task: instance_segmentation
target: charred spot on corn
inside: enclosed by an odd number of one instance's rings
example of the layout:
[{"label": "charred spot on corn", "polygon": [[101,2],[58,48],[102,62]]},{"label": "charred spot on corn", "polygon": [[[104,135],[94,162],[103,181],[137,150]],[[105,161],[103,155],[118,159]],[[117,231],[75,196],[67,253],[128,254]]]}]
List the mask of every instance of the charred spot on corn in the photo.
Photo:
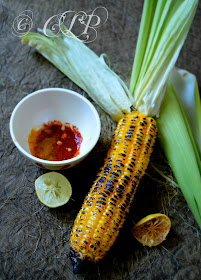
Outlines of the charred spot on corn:
[{"label": "charred spot on corn", "polygon": [[[123,225],[141,178],[144,174],[148,164],[157,133],[156,123],[154,119],[147,117],[143,114],[136,111],[124,116],[119,122],[113,136],[111,145],[103,165],[83,203],[82,208],[78,214],[71,233],[70,242],[71,252],[74,252],[74,258],[72,262],[76,269],[85,260],[96,263],[102,259],[116,240],[120,230]],[[75,261],[76,257],[79,260]]]},{"label": "charred spot on corn", "polygon": [[73,265],[73,272],[74,274],[78,273],[78,272],[83,264],[82,258],[81,257],[79,253],[75,253],[71,248],[70,251],[69,256]]}]

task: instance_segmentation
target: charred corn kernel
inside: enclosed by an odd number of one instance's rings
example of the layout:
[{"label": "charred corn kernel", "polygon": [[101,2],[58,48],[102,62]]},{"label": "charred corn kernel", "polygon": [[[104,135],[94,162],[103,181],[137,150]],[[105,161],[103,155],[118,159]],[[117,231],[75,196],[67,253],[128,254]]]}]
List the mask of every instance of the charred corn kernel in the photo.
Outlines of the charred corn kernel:
[{"label": "charred corn kernel", "polygon": [[[94,183],[85,199],[76,219],[71,233],[70,244],[71,249],[70,256],[74,266],[75,274],[83,260],[88,260],[93,262],[97,262],[102,259],[115,241],[122,226],[125,220],[126,215],[128,212],[138,185],[147,168],[157,132],[156,123],[154,119],[147,117],[143,114],[138,112],[133,112],[132,114],[128,114],[119,121],[113,137],[111,145],[103,165],[98,174]],[[79,229],[79,237],[76,235]],[[87,238],[85,237],[87,229],[90,233],[87,230]]]}]

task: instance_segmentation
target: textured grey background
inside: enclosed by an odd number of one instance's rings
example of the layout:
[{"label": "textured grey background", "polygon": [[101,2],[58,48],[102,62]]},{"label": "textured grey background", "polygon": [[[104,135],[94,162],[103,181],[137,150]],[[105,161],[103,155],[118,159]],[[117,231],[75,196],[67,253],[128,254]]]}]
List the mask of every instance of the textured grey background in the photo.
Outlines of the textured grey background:
[{"label": "textured grey background", "polygon": [[[27,9],[31,10],[34,14],[32,31],[36,31],[37,26],[42,28],[47,19],[56,14],[69,10],[80,11],[92,10],[101,5],[107,8],[109,15],[108,21],[98,31],[98,37],[94,42],[87,45],[98,54],[106,52],[110,59],[114,70],[128,83],[130,75],[136,43],[142,8],[142,1],[123,0],[97,1],[88,0],[81,1],[65,0],[51,1],[0,0],[0,160],[0,279],[113,279],[117,280],[142,279],[172,279],[176,280],[201,279],[201,264],[200,231],[179,189],[170,186],[155,172],[153,167],[167,166],[166,172],[171,173],[157,142],[146,175],[142,181],[136,195],[134,204],[126,223],[119,237],[107,256],[100,264],[86,268],[81,274],[74,276],[68,255],[69,251],[69,236],[74,220],[84,198],[103,160],[109,145],[115,124],[98,106],[94,104],[100,114],[102,127],[100,139],[91,154],[79,165],[62,173],[68,177],[73,187],[73,197],[67,205],[57,209],[50,209],[44,206],[38,201],[34,189],[35,178],[46,172],[33,165],[20,155],[11,140],[9,132],[9,118],[15,106],[24,96],[38,89],[49,87],[59,87],[70,88],[86,96],[84,92],[77,87],[53,66],[31,48],[27,46],[22,46],[19,39],[11,33],[11,28],[14,18]],[[138,243],[133,237],[130,231],[131,227],[141,218],[153,212],[162,212],[168,214],[172,222],[172,227],[166,241],[156,248],[147,248]],[[201,87],[201,32],[200,28],[201,4],[199,4],[195,19],[178,61],[177,65],[191,72],[197,76],[199,87]]]}]

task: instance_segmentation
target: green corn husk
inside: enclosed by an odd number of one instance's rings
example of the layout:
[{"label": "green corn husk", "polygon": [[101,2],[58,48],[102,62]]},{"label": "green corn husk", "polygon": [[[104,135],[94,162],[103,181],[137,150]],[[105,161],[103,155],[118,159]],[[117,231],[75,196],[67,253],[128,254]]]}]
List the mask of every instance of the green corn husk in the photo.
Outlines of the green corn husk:
[{"label": "green corn husk", "polygon": [[165,93],[168,77],[174,66],[187,35],[197,7],[198,1],[196,0],[165,0],[155,1],[145,0],[138,38],[129,88],[134,99],[133,104],[135,108],[149,116],[159,116],[160,106]]},{"label": "green corn husk", "polygon": [[[185,71],[185,76],[183,76],[184,71],[178,71],[174,70],[170,78],[169,82],[161,108],[160,112],[160,116],[157,120],[159,136],[159,140],[177,181],[184,196],[198,224],[201,229],[201,161],[199,151],[196,145],[195,139],[200,139],[201,134],[200,119],[201,109],[199,96],[196,79],[193,79],[193,75]],[[185,92],[188,90],[187,106],[184,110],[181,104],[186,102]],[[193,115],[194,123],[189,125],[188,119],[190,119],[189,114]],[[196,135],[193,137],[192,131],[196,131]],[[186,75],[192,76],[190,78],[186,79]]]},{"label": "green corn husk", "polygon": [[[107,65],[104,60],[104,55],[98,56],[78,39],[68,30],[68,36],[61,35],[53,36],[54,35],[49,29],[45,32],[53,37],[48,38],[40,34],[34,33],[29,33],[21,37],[22,43],[27,44],[33,47],[54,65],[70,79],[81,88],[105,111],[117,122],[122,117],[124,113],[129,113],[132,104],[130,100],[131,96],[128,89],[124,83]],[[37,29],[41,32],[43,30]]]},{"label": "green corn husk", "polygon": [[201,157],[201,107],[200,96],[197,81],[195,76],[187,71],[182,69],[177,69],[175,68],[171,71],[170,76],[170,80],[174,88],[185,115],[189,124],[192,135],[192,139],[194,139],[197,148],[194,152],[198,152],[200,157]]}]

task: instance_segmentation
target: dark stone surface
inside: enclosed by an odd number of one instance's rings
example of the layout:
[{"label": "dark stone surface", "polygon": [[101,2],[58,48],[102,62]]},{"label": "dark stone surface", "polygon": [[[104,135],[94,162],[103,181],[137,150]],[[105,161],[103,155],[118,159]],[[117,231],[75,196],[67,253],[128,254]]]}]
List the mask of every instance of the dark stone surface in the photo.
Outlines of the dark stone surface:
[{"label": "dark stone surface", "polygon": [[[182,195],[179,190],[168,185],[154,170],[153,165],[158,166],[163,165],[169,170],[159,146],[157,142],[146,176],[142,181],[136,195],[134,204],[126,223],[115,244],[106,257],[100,264],[86,268],[81,274],[74,276],[69,258],[69,236],[74,220],[83,200],[98,170],[102,163],[110,142],[116,124],[93,102],[100,114],[102,127],[100,139],[91,154],[80,164],[73,168],[62,172],[71,182],[73,189],[72,199],[67,205],[57,209],[50,209],[42,205],[37,198],[34,188],[35,179],[45,171],[33,165],[20,155],[12,142],[9,132],[9,121],[12,111],[17,103],[26,95],[38,89],[49,87],[59,87],[70,88],[86,96],[88,96],[41,56],[28,46],[23,46],[18,38],[12,34],[11,27],[14,20],[21,12],[27,9],[33,12],[33,32],[38,27],[42,28],[46,20],[54,15],[68,10],[79,11],[92,10],[100,5],[106,7],[109,13],[108,22],[99,29],[97,39],[92,43],[87,45],[98,54],[107,53],[116,72],[128,83],[130,75],[136,43],[142,8],[142,1],[106,1],[86,0],[82,1],[64,0],[53,1],[0,0],[0,157],[1,161],[0,172],[0,279],[102,279],[113,279],[117,280],[144,279],[150,280],[171,279],[178,280],[201,279],[201,264],[200,231]],[[145,248],[133,238],[130,229],[139,219],[153,212],[162,212],[167,214],[172,222],[172,228],[166,240],[160,246],[153,248]],[[200,88],[201,84],[201,32],[200,27],[201,5],[200,3],[195,18],[184,46],[181,52],[177,65],[195,74]]]}]

